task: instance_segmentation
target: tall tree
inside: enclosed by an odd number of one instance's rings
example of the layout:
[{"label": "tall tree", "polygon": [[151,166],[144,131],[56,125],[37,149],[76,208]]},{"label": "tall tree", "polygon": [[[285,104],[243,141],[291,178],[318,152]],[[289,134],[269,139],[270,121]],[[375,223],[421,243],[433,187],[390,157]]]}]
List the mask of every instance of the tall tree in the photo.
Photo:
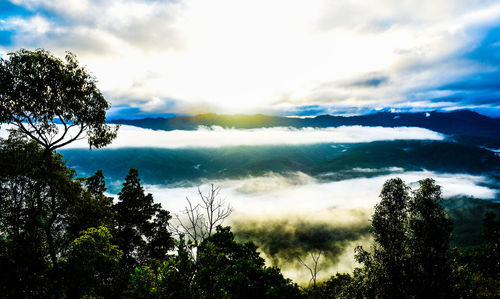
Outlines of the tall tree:
[{"label": "tall tree", "polygon": [[116,135],[117,128],[112,128],[105,123],[106,111],[110,106],[96,86],[96,80],[84,68],[79,66],[74,54],[68,52],[64,62],[47,51],[40,49],[32,51],[22,49],[8,54],[8,59],[0,58],[0,123],[10,124],[16,128],[18,132],[30,137],[48,151],[62,147],[78,139],[87,138],[90,147],[101,147],[109,144]]},{"label": "tall tree", "polygon": [[413,272],[412,276],[413,280],[410,285],[414,287],[414,292],[417,298],[448,298],[452,292],[450,257],[449,252],[451,239],[452,225],[452,221],[446,214],[445,209],[439,204],[442,200],[441,191],[441,187],[435,184],[434,179],[429,178],[419,181],[419,189],[415,190],[410,202],[409,227],[409,248],[412,260]]},{"label": "tall tree", "polygon": [[94,227],[104,226],[111,229],[113,225],[114,214],[112,208],[112,198],[105,195],[107,189],[102,171],[98,170],[93,176],[81,179],[85,187],[82,191],[81,195],[75,203],[70,208],[69,220],[70,224],[68,228],[68,233],[72,234],[74,238],[79,237],[81,231]]},{"label": "tall tree", "polygon": [[2,272],[8,273],[8,279],[0,282],[10,284],[11,291],[18,292],[27,292],[26,294],[18,293],[22,297],[29,296],[44,297],[37,290],[54,287],[60,280],[61,274],[58,270],[59,257],[66,254],[73,237],[67,230],[70,224],[70,212],[72,208],[79,199],[82,191],[81,185],[74,179],[75,171],[65,166],[61,155],[51,153],[50,158],[40,168],[40,162],[44,157],[44,150],[34,142],[27,143],[22,140],[10,140],[0,142],[0,232],[8,249],[7,254],[9,262],[15,268],[2,268]]},{"label": "tall tree", "polygon": [[409,195],[409,189],[399,177],[385,182],[380,194],[381,200],[376,206],[372,219],[372,226],[371,230],[374,240],[373,253],[369,254],[359,247],[356,257],[359,262],[365,264],[365,288],[368,293],[380,298],[407,298],[406,292],[407,288],[406,282],[408,261],[407,247],[407,230]]},{"label": "tall tree", "polygon": [[419,182],[420,188],[409,195],[409,189],[400,178],[388,180],[384,185],[381,194],[381,201],[376,205],[374,214],[372,218],[372,234],[374,238],[373,252],[368,252],[359,246],[356,250],[356,260],[364,266],[354,271],[353,284],[361,285],[361,293],[354,296],[382,298],[448,298],[452,295],[451,273],[449,251],[452,225],[444,210],[439,204],[442,199],[440,188],[432,179],[426,179]]},{"label": "tall tree", "polygon": [[[42,149],[26,147],[27,152],[35,153],[36,164],[29,165],[28,174],[12,172],[1,178],[5,180],[4,187],[10,195],[19,199],[23,204],[28,202],[29,214],[17,223],[34,225],[32,231],[40,231],[44,234],[42,244],[47,246],[37,246],[48,252],[50,263],[52,288],[49,294],[53,297],[59,297],[61,274],[59,264],[60,251],[66,249],[69,245],[67,232],[69,207],[73,206],[80,193],[81,185],[73,180],[74,171],[66,167],[59,156],[54,154],[54,150],[77,140],[87,138],[90,148],[97,148],[109,144],[116,135],[117,127],[113,128],[105,124],[106,110],[110,107],[96,86],[96,81],[78,62],[73,54],[67,53],[64,62],[47,51],[40,49],[33,51],[23,49],[9,54],[7,59],[0,58],[0,124],[10,124],[13,128],[11,132],[12,139],[29,138],[37,143]],[[18,190],[24,192],[20,197]]]},{"label": "tall tree", "polygon": [[121,290],[125,290],[128,282],[129,276],[133,271],[135,267],[142,266],[157,266],[159,262],[167,258],[168,251],[172,249],[174,245],[174,241],[167,229],[170,218],[168,211],[162,209],[160,204],[155,204],[151,194],[145,194],[144,189],[141,184],[137,169],[132,168],[126,177],[122,189],[119,193],[118,201],[113,207],[115,214],[116,227],[115,230],[116,241],[123,255],[120,261],[120,266],[122,272],[120,282],[118,285]]}]

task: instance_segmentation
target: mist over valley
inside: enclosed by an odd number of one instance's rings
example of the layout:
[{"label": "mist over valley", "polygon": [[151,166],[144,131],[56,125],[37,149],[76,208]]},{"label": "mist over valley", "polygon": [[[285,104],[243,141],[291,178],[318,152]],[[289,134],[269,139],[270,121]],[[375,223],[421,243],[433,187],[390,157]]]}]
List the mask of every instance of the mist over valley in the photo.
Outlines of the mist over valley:
[{"label": "mist over valley", "polygon": [[[238,240],[255,242],[269,265],[279,266],[285,275],[301,283],[308,282],[308,274],[297,258],[307,258],[308,254],[319,250],[324,253],[320,265],[324,272],[318,275],[320,279],[327,279],[330,272],[351,272],[356,265],[353,254],[354,247],[358,245],[370,246],[371,241],[369,231],[371,216],[383,183],[392,177],[401,177],[409,186],[416,187],[419,180],[431,177],[442,187],[448,211],[456,221],[454,244],[468,246],[481,243],[480,220],[486,210],[499,210],[500,182],[498,174],[500,159],[497,153],[467,140],[472,136],[449,135],[415,127],[374,127],[350,126],[315,128],[269,127],[247,128],[201,127],[195,130],[153,130],[125,125],[122,129],[122,135],[108,148],[89,151],[78,144],[60,151],[71,165],[83,176],[91,175],[97,169],[103,169],[111,196],[120,191],[123,178],[131,167],[138,169],[146,190],[166,209],[178,214],[187,204],[186,197],[195,203],[199,198],[198,190],[205,191],[212,185],[221,187],[221,195],[234,209],[226,224],[231,226]],[[488,141],[494,143],[497,139],[489,137]]]}]

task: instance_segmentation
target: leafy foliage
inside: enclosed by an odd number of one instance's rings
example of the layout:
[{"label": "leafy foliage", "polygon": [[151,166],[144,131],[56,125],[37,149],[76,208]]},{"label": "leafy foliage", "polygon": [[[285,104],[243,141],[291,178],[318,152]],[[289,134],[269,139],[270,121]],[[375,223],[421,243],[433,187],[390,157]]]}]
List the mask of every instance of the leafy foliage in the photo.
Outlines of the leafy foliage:
[{"label": "leafy foliage", "polygon": [[141,298],[296,298],[301,296],[298,288],[289,279],[285,279],[277,268],[267,268],[253,243],[236,243],[229,227],[218,226],[216,232],[205,240],[198,248],[198,259],[194,260],[190,254],[188,246],[182,237],[178,245],[178,255],[171,258],[155,271],[148,267],[138,268],[132,276],[129,293],[132,297]]},{"label": "leafy foliage", "polygon": [[449,248],[451,240],[452,222],[447,216],[444,210],[440,205],[441,198],[441,188],[431,179],[426,179],[419,182],[421,186],[414,193],[409,206],[409,241],[410,259],[412,267],[412,281],[413,291],[417,298],[425,298],[431,296],[442,298],[450,297],[451,291],[451,270],[449,260]]},{"label": "leafy foliage", "polygon": [[168,230],[168,222],[171,217],[168,211],[161,209],[161,204],[155,204],[151,194],[145,194],[136,169],[130,169],[129,173],[125,179],[122,190],[119,194],[118,201],[112,208],[115,214],[115,231],[116,241],[123,254],[120,260],[120,274],[115,287],[119,290],[125,290],[127,286],[130,274],[134,271],[135,267],[148,266],[158,266],[161,262],[167,258],[168,251],[172,249],[174,245],[170,232]]},{"label": "leafy foliage", "polygon": [[66,272],[64,284],[66,291],[66,296],[70,298],[79,298],[83,296],[97,296],[110,297],[114,279],[119,272],[119,259],[122,253],[117,246],[112,244],[112,234],[108,228],[104,226],[100,226],[95,228],[93,227],[81,232],[81,236],[72,241],[72,245],[65,260]]},{"label": "leafy foliage", "polygon": [[[38,294],[39,284],[44,288],[56,288],[61,275],[58,266],[58,257],[67,253],[69,245],[75,236],[68,231],[72,217],[68,217],[73,206],[79,199],[82,190],[80,184],[74,180],[75,170],[66,167],[59,154],[53,154],[47,159],[42,148],[35,143],[27,143],[22,140],[6,140],[0,144],[0,232],[4,236],[3,241],[7,250],[5,258],[9,261],[9,265],[21,270],[26,269],[30,274],[25,273],[12,269],[6,280],[1,282],[22,296],[23,292]],[[36,280],[26,282],[30,277]],[[7,265],[1,269],[9,269]],[[42,159],[46,162],[41,164]]]},{"label": "leafy foliage", "polygon": [[[487,213],[483,223],[484,245],[467,250],[450,249],[452,223],[442,207],[441,190],[432,179],[422,180],[418,189],[411,193],[402,180],[397,178],[387,181],[382,188],[380,203],[376,205],[371,228],[374,244],[370,253],[359,246],[354,254],[361,266],[351,275],[338,273],[325,282],[316,284],[317,258],[313,273],[315,284],[303,290],[282,275],[279,268],[266,266],[254,242],[237,243],[230,228],[218,226],[230,213],[223,202],[217,200],[218,189],[213,187],[208,196],[201,195],[205,205],[195,207],[207,209],[208,225],[203,227],[199,240],[187,242],[181,233],[175,241],[169,231],[170,213],[154,202],[151,194],[145,194],[137,169],[130,169],[116,203],[104,194],[107,190],[102,170],[87,178],[77,178],[75,170],[67,166],[55,149],[86,136],[91,148],[105,146],[115,137],[116,131],[105,124],[105,111],[110,107],[96,87],[94,78],[81,68],[72,54],[67,54],[65,63],[43,50],[28,51],[23,49],[9,55],[9,60],[0,59],[0,123],[9,123],[18,129],[6,140],[0,139],[0,297],[15,298],[70,298],[93,297],[116,298],[295,298],[303,297],[320,298],[500,298],[500,223],[492,213]],[[433,153],[443,144],[402,142],[417,147],[430,158],[427,163],[440,160],[444,153]],[[366,150],[373,147],[382,158],[387,152],[384,142],[354,147],[350,157],[366,156]],[[483,163],[496,167],[499,159],[478,150],[477,155]],[[235,160],[231,162],[245,169],[260,169],[263,162],[249,163]],[[296,156],[292,153],[287,159],[279,158],[279,153],[272,153],[279,169]],[[400,163],[412,166],[410,154],[399,151]],[[313,160],[317,171],[326,159],[306,158],[301,161],[305,164]],[[482,170],[484,166],[477,167],[469,162],[466,169]],[[339,172],[346,170],[342,163],[337,163]],[[342,156],[343,151],[335,150],[336,157]],[[56,127],[55,117],[62,125]],[[329,248],[321,247],[321,254]]]},{"label": "leafy foliage", "polygon": [[449,254],[449,246],[451,239],[452,223],[440,205],[441,197],[440,187],[436,185],[432,179],[426,179],[419,182],[420,187],[409,197],[409,189],[400,178],[389,180],[385,183],[380,195],[381,199],[380,203],[376,205],[372,221],[372,234],[374,238],[373,252],[370,253],[361,248],[357,248],[356,260],[365,266],[355,271],[355,278],[363,287],[362,293],[366,296],[380,298],[425,298],[431,296],[435,298],[448,298],[452,292],[451,272]]},{"label": "leafy foliage", "polygon": [[[83,68],[79,66],[75,56],[68,52],[64,62],[43,49],[38,49],[33,51],[23,49],[8,54],[8,59],[0,59],[0,123],[6,123],[14,125],[21,133],[27,135],[48,150],[54,150],[81,138],[87,137],[90,147],[98,148],[109,144],[116,135],[116,131],[105,123],[106,111],[110,106],[96,87],[96,80]],[[62,130],[56,126],[55,117],[62,125]]]}]

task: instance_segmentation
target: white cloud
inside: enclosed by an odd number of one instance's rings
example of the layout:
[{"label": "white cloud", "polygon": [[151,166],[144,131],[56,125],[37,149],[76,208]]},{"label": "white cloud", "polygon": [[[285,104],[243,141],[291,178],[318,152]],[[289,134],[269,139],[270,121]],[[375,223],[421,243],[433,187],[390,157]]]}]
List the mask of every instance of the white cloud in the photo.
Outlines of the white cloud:
[{"label": "white cloud", "polygon": [[[15,2],[35,11],[42,8],[62,17],[63,21],[46,28],[39,26],[33,32],[21,31],[16,35],[17,46],[45,47],[61,55],[66,50],[74,51],[100,81],[100,86],[114,104],[128,103],[131,99],[147,104],[153,99],[180,99],[179,112],[201,105],[227,112],[249,112],[287,105],[332,104],[341,106],[380,105],[398,104],[416,89],[441,84],[478,70],[481,66],[454,57],[473,48],[481,37],[476,28],[490,25],[500,17],[500,5],[494,1],[412,1],[378,0],[369,2],[312,0],[307,2],[290,0],[265,1],[261,0],[246,1],[224,0],[147,1],[97,0],[75,1],[17,0]],[[390,79],[374,93],[372,89],[347,87],[342,84],[346,80],[354,80],[374,72],[385,74]]]},{"label": "white cloud", "polygon": [[[135,147],[184,148],[189,147],[209,147],[238,146],[243,145],[248,146],[271,145],[298,145],[322,143],[346,143],[369,142],[381,140],[402,140],[406,139],[423,140],[444,140],[444,135],[426,129],[413,127],[400,127],[396,128],[378,127],[346,126],[335,128],[304,128],[300,129],[283,127],[248,129],[228,129],[220,127],[200,127],[196,130],[192,131],[177,130],[169,131],[153,130],[124,125],[120,128],[117,138],[106,148]],[[87,140],[79,140],[70,144],[64,148],[88,148]],[[3,126],[0,130],[0,136],[7,136],[6,129],[10,126]]]},{"label": "white cloud", "polygon": [[45,34],[51,30],[51,23],[46,18],[39,15],[36,15],[26,19],[17,17],[9,18],[3,20],[0,24],[0,28],[7,30],[15,30],[22,33],[26,36],[35,37]]},{"label": "white cloud", "polygon": [[[428,177],[435,179],[437,184],[442,186],[443,196],[467,195],[485,199],[494,199],[498,191],[480,185],[489,182],[488,177],[465,174],[458,174],[440,173],[428,171],[419,171],[417,172],[402,172],[370,178],[360,178],[330,182],[323,182],[300,172],[287,175],[280,175],[271,173],[266,176],[249,178],[237,180],[220,180],[208,182],[223,188],[221,193],[235,209],[233,217],[239,218],[244,217],[254,218],[256,217],[278,219],[285,217],[302,217],[306,219],[314,214],[314,219],[325,219],[324,215],[328,215],[333,210],[370,209],[380,200],[378,196],[385,181],[396,176],[401,178],[414,189],[418,187],[418,181]],[[155,201],[162,203],[165,208],[173,212],[179,212],[186,204],[185,197],[192,199],[198,199],[197,187],[178,187],[170,188],[159,185],[146,185],[146,191],[154,195]],[[201,191],[207,189],[209,185],[201,185]]]},{"label": "white cloud", "polygon": [[[442,188],[443,196],[465,195],[492,200],[497,195],[497,191],[480,185],[490,181],[487,177],[474,175],[439,173],[429,171],[403,172],[397,168],[393,168],[397,173],[370,178],[361,178],[332,182],[324,182],[300,172],[283,175],[270,173],[264,176],[247,178],[238,180],[223,180],[211,181],[200,186],[200,190],[205,194],[211,184],[222,187],[221,196],[234,208],[234,212],[228,219],[225,225],[252,223],[265,224],[280,221],[284,223],[305,223],[333,227],[348,227],[352,225],[368,225],[375,204],[380,200],[379,196],[383,183],[390,178],[399,177],[414,189],[418,188],[418,181],[429,177],[434,178]],[[186,196],[195,204],[199,198],[197,187],[176,187],[170,188],[159,185],[145,185],[145,191],[153,194],[154,200],[173,213],[179,213],[186,205]],[[354,260],[354,247],[361,244],[368,248],[371,242],[366,236],[347,245],[335,263],[329,260],[323,260],[324,272],[320,275],[322,279],[326,279],[334,272],[351,272],[356,264]],[[308,277],[306,272],[292,264],[287,263],[279,266],[285,275],[300,283],[307,284]]]}]

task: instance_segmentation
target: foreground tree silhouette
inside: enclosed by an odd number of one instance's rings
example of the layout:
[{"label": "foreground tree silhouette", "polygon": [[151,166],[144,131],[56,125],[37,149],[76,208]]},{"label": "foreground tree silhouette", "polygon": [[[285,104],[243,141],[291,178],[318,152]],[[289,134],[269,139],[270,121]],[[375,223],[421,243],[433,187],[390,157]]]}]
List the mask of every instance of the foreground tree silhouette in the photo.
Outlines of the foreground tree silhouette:
[{"label": "foreground tree silhouette", "polygon": [[[98,148],[109,144],[116,135],[117,127],[113,128],[105,124],[106,111],[110,106],[96,86],[96,81],[84,68],[80,67],[74,55],[68,52],[64,62],[47,51],[40,49],[33,51],[23,49],[8,54],[8,59],[0,59],[0,123],[12,124],[18,132],[27,136],[34,140],[48,152],[64,146],[79,139],[87,138],[90,148]],[[55,124],[60,121],[61,127]]]},{"label": "foreground tree silhouette", "polygon": [[[30,145],[18,150],[17,154],[34,153],[37,162],[30,158],[31,164],[21,172],[12,171],[1,178],[6,179],[3,187],[6,193],[18,198],[22,205],[17,206],[18,210],[25,204],[30,207],[29,214],[23,220],[24,224],[31,223],[35,232],[42,231],[45,236],[39,238],[41,249],[46,250],[49,257],[50,279],[51,283],[44,286],[51,287],[50,296],[58,297],[60,292],[61,274],[59,263],[61,252],[67,249],[69,243],[67,237],[71,235],[67,229],[71,218],[69,209],[76,204],[81,190],[80,184],[74,181],[74,171],[66,167],[59,156],[54,154],[54,150],[80,139],[87,138],[90,148],[98,148],[109,144],[116,135],[117,127],[112,128],[105,123],[106,110],[110,107],[96,86],[96,81],[84,68],[80,67],[74,55],[70,53],[66,54],[65,63],[47,51],[40,49],[33,51],[23,49],[8,54],[8,59],[0,58],[0,124],[11,124],[11,143],[20,143],[20,139],[28,138],[36,142],[42,149]],[[23,189],[23,196],[17,193],[19,177],[29,185]],[[12,160],[4,163],[14,163],[20,160]],[[67,186],[72,186],[76,189],[69,190]]]},{"label": "foreground tree silhouette", "polygon": [[[17,139],[10,139],[0,142],[0,232],[2,241],[6,249],[2,254],[5,264],[0,265],[5,279],[0,279],[0,283],[8,290],[9,297],[45,297],[49,293],[53,293],[62,276],[59,267],[60,258],[66,255],[74,238],[78,237],[79,232],[72,229],[82,223],[101,223],[105,220],[97,218],[89,219],[85,211],[74,210],[76,205],[85,204],[87,199],[95,196],[89,192],[83,189],[79,181],[75,180],[75,171],[64,164],[61,155],[51,153],[49,161],[44,156],[44,149],[35,143]],[[40,161],[45,159],[44,167],[40,167]],[[88,197],[81,196],[88,193]]]},{"label": "foreground tree silhouette", "polygon": [[146,267],[136,270],[131,279],[128,292],[130,297],[139,298],[300,298],[301,294],[297,286],[290,280],[283,277],[279,269],[266,267],[263,259],[257,251],[257,247],[252,242],[240,243],[235,241],[229,227],[218,226],[213,234],[202,241],[198,248],[198,258],[196,262],[190,255],[182,236],[177,246],[178,252],[176,256],[169,259],[157,270]]},{"label": "foreground tree silhouette", "polygon": [[450,247],[452,226],[451,220],[447,217],[443,207],[439,204],[442,200],[441,193],[441,187],[435,184],[434,179],[426,179],[419,182],[419,189],[414,191],[412,199],[409,206],[409,241],[408,248],[411,259],[412,271],[412,277],[411,286],[414,286],[413,292],[417,298],[445,298],[450,297],[452,292],[451,271],[449,251]]},{"label": "foreground tree silhouette", "polygon": [[365,266],[354,271],[354,284],[360,286],[352,297],[389,298],[447,298],[452,297],[452,288],[449,249],[452,225],[444,210],[439,204],[442,199],[440,188],[432,179],[426,179],[419,182],[419,188],[409,197],[409,189],[400,178],[389,180],[385,183],[380,196],[382,200],[376,206],[372,221],[372,234],[374,238],[373,252],[369,253],[359,246],[356,250],[356,260]]},{"label": "foreground tree silhouette", "polygon": [[144,189],[141,185],[137,169],[132,168],[126,177],[122,189],[119,193],[118,201],[113,207],[115,214],[115,233],[116,241],[123,254],[120,260],[120,276],[116,285],[118,294],[126,289],[130,276],[134,271],[135,267],[147,266],[155,268],[168,258],[168,251],[174,248],[174,241],[168,229],[168,223],[171,217],[168,211],[162,209],[160,204],[154,202],[152,195],[144,193]]},{"label": "foreground tree silhouette", "polygon": [[317,281],[317,274],[318,274],[320,270],[319,265],[319,261],[321,257],[322,251],[323,250],[315,250],[308,253],[311,258],[311,265],[309,265],[299,256],[296,258],[300,261],[298,262],[303,266],[310,272],[311,278],[309,282],[309,287],[312,285],[313,288],[316,287]]}]

